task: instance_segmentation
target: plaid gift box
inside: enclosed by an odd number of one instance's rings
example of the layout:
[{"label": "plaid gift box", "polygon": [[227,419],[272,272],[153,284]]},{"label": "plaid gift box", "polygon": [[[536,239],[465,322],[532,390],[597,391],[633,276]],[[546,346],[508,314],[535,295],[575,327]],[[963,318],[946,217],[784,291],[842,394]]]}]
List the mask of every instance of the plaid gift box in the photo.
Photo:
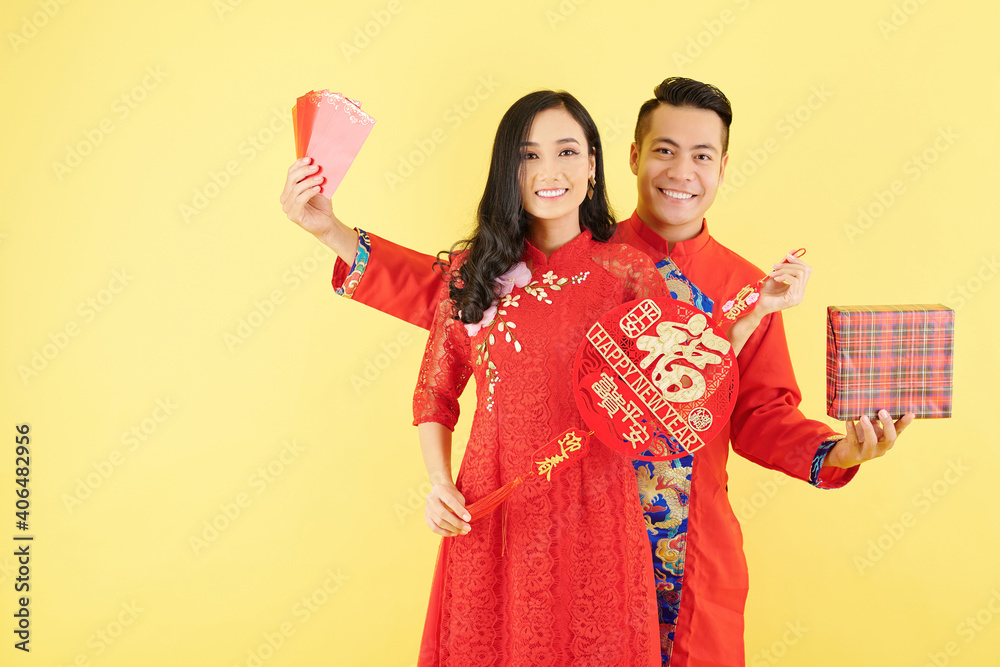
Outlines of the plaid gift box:
[{"label": "plaid gift box", "polygon": [[886,409],[894,420],[911,411],[919,418],[951,417],[954,328],[954,311],[942,305],[926,305],[828,307],[827,340],[827,392],[828,414],[839,420],[857,419],[864,414],[875,421],[879,409]]}]

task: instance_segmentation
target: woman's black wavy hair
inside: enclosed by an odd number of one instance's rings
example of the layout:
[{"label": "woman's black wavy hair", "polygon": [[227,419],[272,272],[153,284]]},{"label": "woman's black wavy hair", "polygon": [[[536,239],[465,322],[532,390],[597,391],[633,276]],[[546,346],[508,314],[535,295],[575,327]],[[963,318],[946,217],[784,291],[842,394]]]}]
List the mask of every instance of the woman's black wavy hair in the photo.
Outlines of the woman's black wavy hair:
[{"label": "woman's black wavy hair", "polygon": [[589,230],[596,241],[607,241],[614,231],[615,217],[608,203],[603,166],[603,151],[598,130],[591,116],[575,97],[564,91],[540,90],[526,95],[515,102],[503,116],[495,137],[486,187],[478,208],[476,228],[471,238],[456,243],[451,250],[439,253],[439,264],[444,268],[458,253],[467,252],[457,271],[450,273],[449,291],[455,317],[465,323],[477,323],[497,297],[495,280],[522,259],[529,221],[521,201],[520,173],[521,169],[521,145],[528,140],[532,123],[538,112],[554,108],[565,108],[582,128],[590,151],[595,155],[595,171],[596,185],[592,198],[584,198],[579,215],[581,227]]}]

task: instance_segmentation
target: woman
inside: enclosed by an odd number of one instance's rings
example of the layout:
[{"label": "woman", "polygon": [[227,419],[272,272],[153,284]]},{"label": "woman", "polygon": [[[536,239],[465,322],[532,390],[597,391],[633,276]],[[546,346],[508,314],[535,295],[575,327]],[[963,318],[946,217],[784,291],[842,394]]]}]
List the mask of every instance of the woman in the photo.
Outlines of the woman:
[{"label": "woman", "polygon": [[[535,450],[569,427],[585,428],[573,399],[571,371],[576,350],[588,327],[611,307],[642,296],[668,296],[665,284],[648,258],[628,246],[607,244],[615,222],[607,204],[600,139],[593,121],[576,99],[565,93],[539,91],[517,101],[506,113],[497,131],[487,183],[478,212],[478,226],[452,275],[449,298],[440,304],[427,346],[414,399],[414,417],[432,486],[426,515],[434,532],[455,537],[442,543],[419,664],[480,665],[660,664],[652,567],[633,469],[629,460],[596,443],[589,454],[545,484],[523,484],[498,512],[471,527],[464,503],[475,501],[525,471]],[[457,396],[473,373],[477,384],[477,410],[457,484],[452,482],[450,459],[451,433],[458,416]],[[509,292],[496,284],[502,276],[516,285]]]},{"label": "woman", "polygon": [[[422,643],[420,665],[661,665],[661,652],[652,562],[635,472],[630,460],[595,442],[587,456],[544,483],[523,484],[498,512],[472,526],[466,504],[480,499],[525,471],[535,450],[571,426],[586,429],[574,403],[571,374],[575,352],[588,327],[606,311],[626,301],[647,296],[669,296],[666,285],[648,257],[628,246],[606,243],[615,225],[606,198],[601,145],[595,124],[581,104],[567,92],[539,91],[521,98],[507,111],[497,131],[487,183],[478,211],[478,229],[452,263],[449,298],[442,300],[428,341],[414,398],[414,424],[418,424],[422,452],[432,484],[425,517],[432,530],[443,536]],[[330,200],[315,201],[315,186],[305,165],[293,165],[282,201],[288,216],[316,235],[325,223],[303,220],[300,208],[309,204],[325,215]],[[458,418],[458,397],[470,377],[476,375],[477,407],[462,468],[455,482],[451,470],[451,433]],[[752,332],[740,321],[730,336],[737,352]]]}]

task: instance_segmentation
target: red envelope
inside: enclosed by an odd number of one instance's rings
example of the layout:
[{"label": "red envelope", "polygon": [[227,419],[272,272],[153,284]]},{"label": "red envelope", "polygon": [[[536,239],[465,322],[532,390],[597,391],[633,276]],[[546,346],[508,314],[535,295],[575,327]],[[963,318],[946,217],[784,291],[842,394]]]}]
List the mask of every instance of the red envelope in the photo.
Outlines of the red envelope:
[{"label": "red envelope", "polygon": [[315,91],[311,91],[297,100],[296,106],[292,109],[296,146],[296,153],[298,158],[304,157],[308,140],[313,124],[315,117],[314,112],[318,105],[311,105],[306,101],[309,96],[313,96],[317,94]]},{"label": "red envelope", "polygon": [[317,174],[325,177],[320,192],[329,197],[336,191],[373,127],[375,119],[361,110],[360,103],[337,93],[324,90],[310,92],[298,99],[293,114],[297,157],[310,156],[319,168]]}]

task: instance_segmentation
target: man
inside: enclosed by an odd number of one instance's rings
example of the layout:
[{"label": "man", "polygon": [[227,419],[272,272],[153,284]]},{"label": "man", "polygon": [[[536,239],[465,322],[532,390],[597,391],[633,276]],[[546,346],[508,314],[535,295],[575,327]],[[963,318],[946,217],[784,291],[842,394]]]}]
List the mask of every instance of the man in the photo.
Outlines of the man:
[{"label": "man", "polygon": [[[820,422],[806,419],[797,408],[801,399],[792,371],[780,314],[765,315],[739,356],[739,392],[731,419],[720,434],[695,454],[660,463],[634,462],[650,541],[659,607],[663,663],[675,666],[743,665],[743,615],[748,583],[740,529],[728,501],[726,463],[731,440],[734,451],[752,461],[824,488],[838,488],[852,479],[860,463],[885,454],[914,416],[906,415],[895,424],[883,410],[879,422],[848,422],[844,438]],[[732,113],[728,99],[714,86],[676,76],[663,81],[639,111],[629,164],[637,179],[638,203],[632,216],[620,224],[612,241],[630,244],[648,254],[656,262],[674,296],[718,317],[724,299],[764,276],[757,268],[710,237],[704,216],[724,178]],[[432,269],[434,258],[401,247],[360,230],[351,230],[333,216],[328,198],[316,196],[314,169],[307,157],[291,166],[282,201],[286,215],[339,254],[332,281],[339,293],[427,329],[437,302],[443,297],[443,283]],[[790,263],[764,284],[761,299],[787,299],[794,286],[801,290],[810,268],[790,257]]]}]

